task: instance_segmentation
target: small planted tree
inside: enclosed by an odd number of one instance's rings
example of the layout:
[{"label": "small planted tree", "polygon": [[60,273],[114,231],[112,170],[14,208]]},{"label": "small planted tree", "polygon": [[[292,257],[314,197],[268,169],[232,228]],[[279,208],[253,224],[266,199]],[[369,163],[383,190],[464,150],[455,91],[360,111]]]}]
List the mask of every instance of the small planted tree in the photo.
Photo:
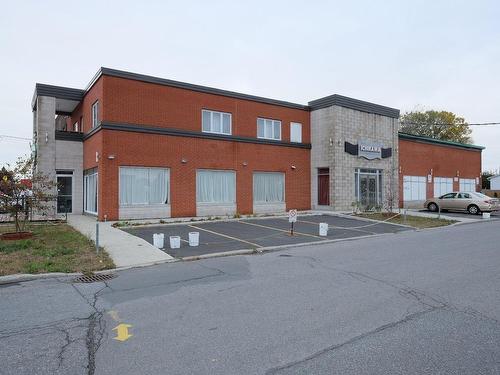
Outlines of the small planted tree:
[{"label": "small planted tree", "polygon": [[36,213],[37,215],[46,216],[49,210],[53,209],[53,203],[56,198],[54,194],[56,183],[45,175],[33,172],[33,157],[25,157],[18,159],[15,165],[11,170],[9,167],[2,169],[0,184],[0,212],[8,215],[15,226],[16,233],[25,232],[31,213]]}]

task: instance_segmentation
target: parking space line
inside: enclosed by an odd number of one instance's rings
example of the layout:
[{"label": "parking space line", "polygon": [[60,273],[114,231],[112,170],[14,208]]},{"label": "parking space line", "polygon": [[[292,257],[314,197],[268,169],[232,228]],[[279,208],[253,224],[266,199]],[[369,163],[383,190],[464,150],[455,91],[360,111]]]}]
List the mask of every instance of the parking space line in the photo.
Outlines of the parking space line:
[{"label": "parking space line", "polygon": [[[238,223],[244,224],[251,225],[264,228],[282,232],[286,233],[290,233],[290,231],[275,227],[252,223],[242,221],[238,221]],[[298,232],[294,230],[294,234],[298,234],[299,235],[312,237],[317,238],[324,239],[324,237],[322,237],[315,235],[299,232]]]},{"label": "parking space line", "polygon": [[[329,227],[331,227],[334,229],[342,229],[356,231],[364,233],[372,234],[376,234],[376,232],[368,231],[369,230],[358,229],[358,227],[342,227],[338,226],[328,223]],[[312,224],[320,226],[319,225],[319,223],[317,223],[309,221],[302,220],[298,220],[298,222],[300,222]]]},{"label": "parking space line", "polygon": [[213,231],[203,228],[193,225],[187,225],[190,227],[197,229],[213,234],[233,240],[246,243],[254,247],[259,248],[263,247],[263,246],[241,239],[227,235]]}]

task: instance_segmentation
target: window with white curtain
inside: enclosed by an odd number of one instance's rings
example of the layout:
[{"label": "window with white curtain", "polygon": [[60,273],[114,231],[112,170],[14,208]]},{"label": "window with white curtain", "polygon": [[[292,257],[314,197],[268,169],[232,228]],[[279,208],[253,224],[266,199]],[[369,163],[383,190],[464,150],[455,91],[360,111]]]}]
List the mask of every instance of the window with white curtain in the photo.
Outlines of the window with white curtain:
[{"label": "window with white curtain", "polygon": [[257,137],[260,138],[276,140],[281,140],[281,121],[261,118],[257,118]]},{"label": "window with white curtain", "polygon": [[290,125],[290,141],[292,142],[301,143],[302,141],[302,125],[303,124],[299,123],[292,122]]},{"label": "window with white curtain", "polygon": [[426,190],[427,178],[424,176],[403,176],[403,201],[426,201]]},{"label": "window with white curtain", "polygon": [[453,192],[453,178],[435,177],[434,178],[434,197],[439,197],[443,195],[448,193]]},{"label": "window with white curtain", "polygon": [[207,110],[202,110],[202,131],[205,132],[223,134],[227,135],[231,135],[231,125],[232,117],[230,113],[219,112],[215,111]]},{"label": "window with white curtain", "polygon": [[127,167],[120,167],[120,179],[119,186],[120,206],[135,205],[142,205],[165,204],[169,204],[169,186],[170,180],[169,169],[161,168]]},{"label": "window with white curtain", "polygon": [[255,172],[253,175],[253,200],[257,203],[281,203],[285,202],[285,178],[284,173],[266,172]]},{"label": "window with white curtain", "polygon": [[236,177],[234,171],[208,170],[197,170],[196,185],[197,203],[235,203],[236,199]]},{"label": "window with white curtain", "polygon": [[461,192],[475,192],[476,190],[476,183],[475,179],[463,179],[461,178],[459,183]]},{"label": "window with white curtain", "polygon": [[96,169],[84,173],[84,212],[93,214],[97,214],[98,192],[98,174]]},{"label": "window with white curtain", "polygon": [[92,106],[92,128],[95,128],[98,124],[98,117],[99,103],[97,100]]}]

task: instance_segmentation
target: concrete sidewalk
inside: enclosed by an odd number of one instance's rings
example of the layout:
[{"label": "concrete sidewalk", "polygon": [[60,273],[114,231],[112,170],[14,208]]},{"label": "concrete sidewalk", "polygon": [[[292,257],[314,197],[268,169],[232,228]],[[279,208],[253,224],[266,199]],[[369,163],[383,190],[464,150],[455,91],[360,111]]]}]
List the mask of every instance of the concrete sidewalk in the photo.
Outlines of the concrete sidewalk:
[{"label": "concrete sidewalk", "polygon": [[[470,223],[482,221],[488,221],[484,219],[483,220],[481,215],[476,216],[470,215],[472,217],[466,217],[455,215],[457,216],[451,215],[446,215],[446,213],[441,213],[439,219],[451,220],[456,221],[462,223]],[[438,213],[432,212],[423,212],[417,209],[407,209],[408,215],[415,216],[431,218],[438,218]],[[401,209],[401,214],[404,215],[404,209]]]},{"label": "concrete sidewalk", "polygon": [[[146,241],[138,237],[129,234],[119,229],[112,227],[110,222],[99,222],[99,245],[105,248],[108,253],[117,267],[125,267],[136,266],[171,260],[175,259],[174,258],[153,246]],[[95,227],[96,221],[93,217],[82,215],[68,215],[68,224],[86,236],[91,237],[95,242]]]}]

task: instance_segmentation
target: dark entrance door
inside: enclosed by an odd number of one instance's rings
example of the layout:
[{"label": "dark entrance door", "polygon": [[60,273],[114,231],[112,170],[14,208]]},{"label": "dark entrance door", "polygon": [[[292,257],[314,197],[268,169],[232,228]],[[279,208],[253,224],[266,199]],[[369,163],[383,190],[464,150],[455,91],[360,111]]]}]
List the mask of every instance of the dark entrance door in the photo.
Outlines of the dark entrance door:
[{"label": "dark entrance door", "polygon": [[318,171],[318,205],[328,205],[330,204],[329,193],[330,189],[329,188],[329,168],[319,168]]},{"label": "dark entrance door", "polygon": [[57,187],[58,191],[57,200],[57,213],[72,213],[72,175],[57,175]]}]

